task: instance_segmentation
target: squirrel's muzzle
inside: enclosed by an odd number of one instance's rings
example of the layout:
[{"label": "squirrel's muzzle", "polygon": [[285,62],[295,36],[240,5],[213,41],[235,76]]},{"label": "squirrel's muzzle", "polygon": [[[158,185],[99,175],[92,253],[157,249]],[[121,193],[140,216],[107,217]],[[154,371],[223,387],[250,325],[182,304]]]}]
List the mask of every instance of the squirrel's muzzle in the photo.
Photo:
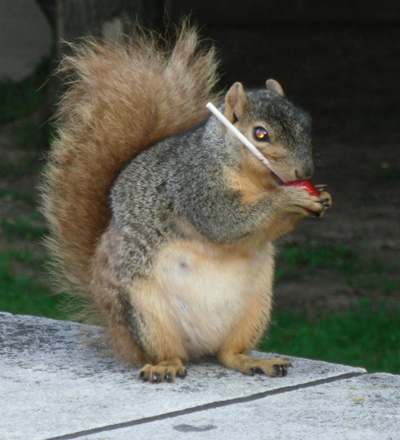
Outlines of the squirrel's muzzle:
[{"label": "squirrel's muzzle", "polygon": [[301,166],[297,166],[295,172],[297,179],[302,180],[306,179],[310,179],[314,171],[314,167],[313,163],[307,163]]}]

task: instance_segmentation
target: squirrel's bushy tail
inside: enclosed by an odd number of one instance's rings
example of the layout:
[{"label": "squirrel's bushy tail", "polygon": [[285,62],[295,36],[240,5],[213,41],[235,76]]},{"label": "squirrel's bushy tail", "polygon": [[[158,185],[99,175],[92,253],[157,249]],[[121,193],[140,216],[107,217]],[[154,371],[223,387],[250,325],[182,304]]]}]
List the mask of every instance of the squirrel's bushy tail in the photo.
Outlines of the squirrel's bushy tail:
[{"label": "squirrel's bushy tail", "polygon": [[50,234],[47,244],[51,252],[58,279],[62,290],[85,297],[89,289],[90,279],[89,264],[99,238],[106,228],[110,218],[108,203],[109,188],[121,168],[133,157],[152,144],[164,138],[189,128],[204,119],[207,115],[206,102],[220,99],[213,91],[217,80],[217,64],[213,47],[205,51],[199,50],[199,39],[195,30],[185,25],[180,32],[174,47],[162,46],[154,35],[139,31],[125,46],[114,43],[99,43],[92,39],[85,40],[84,44],[73,47],[74,54],[63,59],[59,70],[68,74],[70,86],[60,102],[56,127],[57,131],[44,175],[42,187],[42,210],[49,224]]}]

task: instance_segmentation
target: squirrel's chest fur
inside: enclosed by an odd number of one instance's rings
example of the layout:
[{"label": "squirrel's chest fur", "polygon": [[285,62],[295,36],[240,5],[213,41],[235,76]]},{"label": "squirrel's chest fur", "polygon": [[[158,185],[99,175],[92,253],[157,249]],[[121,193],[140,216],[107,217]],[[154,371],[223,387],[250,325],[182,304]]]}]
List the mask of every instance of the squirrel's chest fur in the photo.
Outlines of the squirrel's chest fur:
[{"label": "squirrel's chest fur", "polygon": [[[160,246],[146,274],[132,278],[126,276],[130,268],[123,269],[119,262],[126,241],[115,224],[111,224],[100,241],[92,266],[95,299],[102,309],[110,310],[116,321],[121,315],[125,317],[130,331],[139,344],[147,337],[158,339],[161,333],[168,334],[175,344],[181,347],[181,355],[185,357],[213,353],[228,339],[234,327],[252,317],[251,310],[265,309],[267,319],[272,300],[272,288],[274,268],[274,253],[273,244],[261,238],[253,237],[234,244],[227,245],[213,244],[193,230],[191,226],[182,224],[178,225],[182,233],[181,238],[167,241]],[[157,332],[149,336],[145,329],[158,322]]]},{"label": "squirrel's chest fur", "polygon": [[267,242],[259,243],[257,247],[252,243],[242,243],[234,245],[216,245],[198,237],[192,237],[172,242],[164,247],[158,255],[153,268],[152,278],[159,288],[169,312],[182,335],[185,346],[189,354],[213,353],[228,336],[233,326],[237,324],[247,312],[255,297],[263,296],[265,302],[270,302],[273,276],[273,245]]}]

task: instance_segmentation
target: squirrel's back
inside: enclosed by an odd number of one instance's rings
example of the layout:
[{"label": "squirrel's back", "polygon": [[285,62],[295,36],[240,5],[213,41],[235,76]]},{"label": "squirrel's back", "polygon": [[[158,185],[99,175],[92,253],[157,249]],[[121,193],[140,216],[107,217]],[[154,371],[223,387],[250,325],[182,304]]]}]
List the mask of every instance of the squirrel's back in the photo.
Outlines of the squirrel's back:
[{"label": "squirrel's back", "polygon": [[213,49],[200,51],[197,33],[187,26],[183,26],[173,47],[161,45],[155,36],[138,30],[127,44],[101,43],[89,38],[84,44],[74,47],[74,54],[63,59],[59,71],[68,75],[70,87],[61,100],[57,118],[56,133],[42,183],[43,211],[49,225],[50,235],[47,244],[51,252],[60,287],[83,297],[87,294],[90,281],[90,260],[94,253],[97,242],[109,223],[110,215],[108,200],[110,186],[123,166],[140,152],[160,140],[187,129],[203,120],[207,115],[206,103],[211,100],[218,101],[220,97],[213,92],[217,79],[216,70],[218,65]]}]

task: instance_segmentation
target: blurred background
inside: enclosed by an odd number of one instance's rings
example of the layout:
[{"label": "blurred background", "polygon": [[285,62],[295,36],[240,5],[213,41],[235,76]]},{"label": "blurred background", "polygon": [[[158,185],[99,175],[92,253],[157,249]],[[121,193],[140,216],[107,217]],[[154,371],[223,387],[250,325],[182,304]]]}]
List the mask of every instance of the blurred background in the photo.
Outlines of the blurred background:
[{"label": "blurred background", "polygon": [[277,244],[277,270],[273,321],[261,348],[265,350],[364,367],[371,371],[400,372],[400,99],[400,3],[394,0],[339,0],[335,2],[316,0],[213,0],[0,0],[0,311],[68,319],[65,309],[69,298],[54,294],[46,268],[47,257],[41,242],[46,233],[45,223],[38,210],[37,186],[52,136],[51,120],[60,92],[59,80],[52,74],[60,58],[69,49],[61,41],[75,41],[88,34],[122,41],[135,22],[164,34],[173,34],[173,24],[189,13],[207,45],[216,44],[221,61],[221,90],[240,80],[248,88],[263,87],[267,78],[278,79],[289,99],[312,114],[315,164],[314,183],[326,183],[335,203],[324,219],[305,219],[295,231]]}]

